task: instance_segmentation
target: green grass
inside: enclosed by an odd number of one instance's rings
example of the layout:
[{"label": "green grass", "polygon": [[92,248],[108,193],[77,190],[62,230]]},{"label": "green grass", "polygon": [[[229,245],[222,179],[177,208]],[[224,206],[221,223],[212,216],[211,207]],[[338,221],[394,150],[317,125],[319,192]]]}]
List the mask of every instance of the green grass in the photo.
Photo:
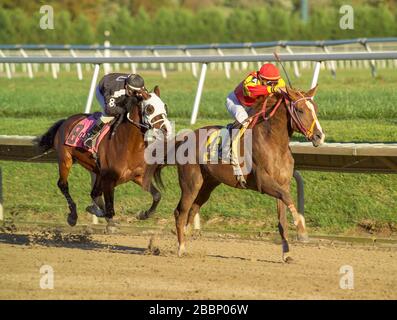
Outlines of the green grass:
[{"label": "green grass", "polygon": [[[371,79],[369,70],[340,72],[334,80],[327,71],[322,71],[316,101],[319,106],[319,118],[326,133],[328,142],[397,142],[396,72],[381,69],[376,79]],[[397,177],[393,175],[322,173],[324,172],[301,172],[305,180],[307,222],[312,231],[341,233],[354,232],[360,223],[373,224],[377,226],[393,228],[397,225]],[[77,80],[75,74],[62,72],[58,80],[53,80],[49,75],[40,75],[33,80],[21,77],[11,80],[0,78],[0,134],[41,135],[55,120],[83,111],[87,96],[90,81],[88,73],[83,81]],[[48,221],[64,223],[67,207],[64,199],[56,187],[57,169],[55,164],[31,164],[0,161],[3,170],[4,194],[6,215],[20,222]],[[275,230],[276,222],[275,200],[254,192],[236,190],[221,185],[213,194],[210,201],[202,208],[202,215],[207,227],[213,226],[239,230]],[[162,91],[162,97],[169,105],[169,117],[175,121],[178,129],[190,127],[189,122],[197,81],[188,73],[169,73],[167,79],[162,79],[158,73],[143,72],[148,88],[158,83]],[[207,77],[198,120],[194,128],[209,124],[226,124],[230,119],[224,107],[224,98],[245,74],[233,71],[231,80],[226,80],[223,73],[209,72]],[[167,187],[163,194],[163,199],[155,219],[143,222],[130,222],[139,225],[173,225],[173,211],[179,199],[180,192],[174,167],[164,169],[164,179]],[[116,211],[121,220],[130,221],[134,213],[149,206],[152,198],[131,183],[116,188]],[[89,203],[89,174],[79,166],[75,166],[70,177],[71,194],[79,206],[82,222],[89,222],[89,215],[82,212]],[[301,79],[293,79],[294,86],[307,89],[311,79],[311,73],[306,72]],[[294,139],[303,140],[301,136],[295,134]]]}]

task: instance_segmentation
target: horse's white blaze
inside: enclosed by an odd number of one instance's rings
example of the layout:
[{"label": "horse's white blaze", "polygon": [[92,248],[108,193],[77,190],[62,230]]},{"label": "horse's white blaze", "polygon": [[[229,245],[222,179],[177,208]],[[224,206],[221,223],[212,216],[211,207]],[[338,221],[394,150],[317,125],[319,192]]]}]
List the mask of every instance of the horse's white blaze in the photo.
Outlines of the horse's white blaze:
[{"label": "horse's white blaze", "polygon": [[324,134],[321,126],[317,117],[314,106],[310,101],[306,100],[306,105],[312,113],[313,118],[315,121],[317,128],[321,133],[322,136],[321,139],[320,143],[322,144],[324,142],[325,138],[325,134]]},{"label": "horse's white blaze", "polygon": [[[167,131],[167,137],[171,136],[172,131],[172,127],[170,122],[167,117],[167,113],[164,102],[161,100],[159,96],[152,92],[149,99],[142,101],[142,110],[144,117],[144,122],[151,126],[159,122],[162,122],[161,127],[165,127]],[[145,111],[146,107],[150,105],[153,106],[154,110],[152,114],[146,114]],[[158,116],[161,116],[161,119],[157,120],[158,121],[153,122],[153,119]]]}]

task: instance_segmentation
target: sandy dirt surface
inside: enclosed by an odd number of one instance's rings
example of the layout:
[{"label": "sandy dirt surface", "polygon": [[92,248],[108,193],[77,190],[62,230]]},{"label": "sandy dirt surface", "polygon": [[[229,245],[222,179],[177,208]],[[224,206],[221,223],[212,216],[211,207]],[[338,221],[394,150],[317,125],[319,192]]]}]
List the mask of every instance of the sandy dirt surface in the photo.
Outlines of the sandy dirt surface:
[{"label": "sandy dirt surface", "polygon": [[[250,240],[204,236],[188,241],[188,254],[182,258],[176,257],[176,237],[171,234],[156,235],[153,242],[155,249],[147,250],[151,234],[129,235],[96,235],[41,233],[0,233],[0,299],[7,299],[397,299],[397,248],[392,246],[385,247],[356,245],[341,242],[337,245],[327,240],[307,244],[293,243],[291,253],[294,260],[290,265],[281,263],[281,245],[265,240]],[[354,289],[341,289],[339,285],[341,276],[339,270],[342,265],[352,265],[354,273]],[[44,265],[50,265],[54,271],[54,290],[40,289],[40,268]]]}]

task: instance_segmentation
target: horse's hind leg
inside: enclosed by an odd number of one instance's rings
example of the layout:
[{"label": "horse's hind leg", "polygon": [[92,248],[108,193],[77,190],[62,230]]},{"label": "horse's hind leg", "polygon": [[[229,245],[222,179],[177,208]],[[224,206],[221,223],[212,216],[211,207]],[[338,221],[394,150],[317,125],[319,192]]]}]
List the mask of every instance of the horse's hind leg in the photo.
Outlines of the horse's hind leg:
[{"label": "horse's hind leg", "polygon": [[187,234],[191,231],[195,216],[199,213],[200,208],[207,202],[210,197],[210,196],[213,191],[219,184],[219,182],[205,180],[202,186],[201,187],[199,192],[191,208],[190,209],[186,228]]},{"label": "horse's hind leg", "polygon": [[71,155],[65,150],[63,153],[63,157],[59,159],[59,175],[58,186],[64,196],[67,200],[70,211],[68,215],[67,221],[70,226],[75,226],[77,222],[78,217],[77,212],[76,205],[71,196],[69,192],[68,181],[68,176],[73,163]]},{"label": "horse's hind leg", "polygon": [[203,183],[203,178],[200,169],[199,165],[193,165],[187,164],[182,166],[178,166],[179,180],[180,186],[182,191],[181,198],[179,202],[177,207],[174,212],[179,247],[178,248],[178,256],[182,256],[185,251],[185,230],[187,222],[188,214],[198,194]]},{"label": "horse's hind leg", "polygon": [[[153,183],[151,183],[149,187],[149,191],[152,196],[152,204],[150,208],[148,210],[144,211],[140,211],[135,217],[139,220],[145,220],[149,218],[155,211],[161,199],[161,194],[159,190],[155,187]],[[140,186],[144,185],[143,184],[143,175],[138,175],[133,179],[133,183],[134,182]]]}]

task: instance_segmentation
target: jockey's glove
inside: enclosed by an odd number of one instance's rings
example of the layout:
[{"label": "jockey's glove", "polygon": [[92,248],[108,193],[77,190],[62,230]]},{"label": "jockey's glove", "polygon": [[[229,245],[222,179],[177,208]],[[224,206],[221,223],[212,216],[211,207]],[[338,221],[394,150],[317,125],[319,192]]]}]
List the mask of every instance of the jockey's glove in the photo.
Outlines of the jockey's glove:
[{"label": "jockey's glove", "polygon": [[267,86],[267,90],[269,93],[273,93],[280,92],[281,87],[282,88],[284,88],[286,87],[286,83],[285,82],[281,77],[278,82],[275,86]]}]

